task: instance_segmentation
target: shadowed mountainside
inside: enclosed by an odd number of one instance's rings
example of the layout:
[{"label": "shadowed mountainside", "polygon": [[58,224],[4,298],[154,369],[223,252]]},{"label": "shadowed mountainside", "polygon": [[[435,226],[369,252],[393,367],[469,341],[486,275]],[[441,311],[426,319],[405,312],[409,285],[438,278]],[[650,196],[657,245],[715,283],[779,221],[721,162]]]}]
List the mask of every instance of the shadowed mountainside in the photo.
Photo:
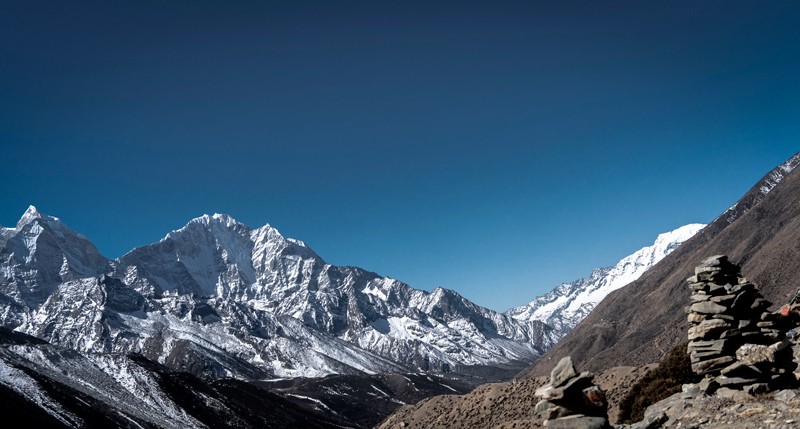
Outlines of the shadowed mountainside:
[{"label": "shadowed mountainside", "polygon": [[689,327],[684,310],[690,295],[685,279],[692,275],[694,267],[707,256],[726,253],[732,262],[741,265],[742,274],[757,284],[766,298],[774,303],[773,310],[789,300],[799,285],[800,261],[800,173],[793,168],[800,162],[800,153],[767,174],[732,207],[633,283],[610,294],[571,332],[539,360],[519,375],[520,379],[547,374],[560,357],[570,355],[579,367],[594,371],[621,365],[640,365],[660,361],[667,351],[686,338]]}]

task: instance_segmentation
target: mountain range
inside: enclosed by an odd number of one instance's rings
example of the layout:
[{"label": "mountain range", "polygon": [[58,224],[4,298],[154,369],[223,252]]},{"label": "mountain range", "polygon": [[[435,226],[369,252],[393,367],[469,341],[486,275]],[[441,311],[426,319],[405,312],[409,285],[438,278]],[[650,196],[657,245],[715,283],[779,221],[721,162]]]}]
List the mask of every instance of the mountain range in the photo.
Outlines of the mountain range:
[{"label": "mountain range", "polygon": [[[673,348],[686,340],[689,326],[684,308],[689,306],[691,292],[686,281],[694,272],[695,267],[711,255],[726,254],[774,305],[770,310],[776,311],[797,292],[796,279],[800,277],[800,207],[797,203],[800,193],[799,152],[766,174],[732,206],[632,282],[612,292],[540,359],[517,375],[513,381],[483,385],[464,395],[434,396],[416,404],[401,407],[377,427],[386,429],[402,424],[408,427],[444,428],[501,427],[541,427],[543,421],[533,416],[535,391],[548,381],[551,370],[562,357],[571,356],[576,368],[595,374],[609,401],[609,415],[619,416],[619,406],[633,385],[644,377]],[[680,409],[692,409],[698,420],[715,427],[715,422],[719,399],[713,396],[710,408],[699,411],[687,403],[685,392],[677,394]],[[756,427],[765,424],[761,417],[778,411],[783,404],[767,404],[756,398],[754,406],[763,411],[755,420],[735,427]],[[662,427],[656,410],[652,415],[657,417],[636,427]],[[741,410],[743,405],[739,403],[730,409]],[[691,427],[706,427],[701,423]]]},{"label": "mountain range", "polygon": [[684,337],[684,282],[695,264],[710,254],[727,253],[773,302],[788,299],[800,270],[795,262],[800,256],[800,216],[796,202],[800,179],[794,171],[800,160],[799,153],[769,173],[735,204],[707,226],[692,224],[658,236],[655,243],[621,260],[616,266],[595,270],[590,277],[559,286],[551,292],[505,314],[480,307],[450,290],[419,291],[398,281],[355,267],[338,267],[327,263],[303,242],[285,237],[269,225],[253,229],[226,215],[203,215],[153,244],[137,248],[117,259],[104,258],[88,238],[31,206],[13,228],[0,227],[0,379],[1,412],[31,414],[33,420],[47,426],[82,427],[370,427],[395,407],[435,394],[466,392],[466,384],[510,375],[534,360],[518,377],[523,381],[550,370],[553,358],[570,354],[580,367],[600,371],[615,365],[639,365],[654,362]]},{"label": "mountain range", "polygon": [[0,322],[7,327],[61,346],[88,353],[136,353],[174,369],[202,375],[261,379],[265,378],[389,372],[470,372],[470,368],[498,367],[517,371],[555,343],[557,336],[550,327],[540,321],[522,321],[474,304],[453,291],[439,288],[430,293],[356,267],[338,267],[327,263],[303,242],[285,237],[269,225],[253,229],[225,215],[203,215],[155,243],[135,249],[115,261],[104,258],[86,237],[72,230],[57,218],[46,215],[31,206],[13,228],[0,228]]}]

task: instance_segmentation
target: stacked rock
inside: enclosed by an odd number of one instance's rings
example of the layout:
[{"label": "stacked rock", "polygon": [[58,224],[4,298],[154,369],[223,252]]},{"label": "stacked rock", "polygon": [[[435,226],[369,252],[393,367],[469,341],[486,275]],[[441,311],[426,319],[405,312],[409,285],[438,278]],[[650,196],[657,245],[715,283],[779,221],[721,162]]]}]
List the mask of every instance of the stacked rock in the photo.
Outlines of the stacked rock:
[{"label": "stacked rock", "polygon": [[781,388],[792,381],[792,353],[780,324],[781,315],[766,310],[772,304],[763,298],[755,285],[739,275],[741,269],[722,254],[705,259],[695,270],[695,275],[687,279],[692,292],[688,320],[693,325],[689,330],[688,337],[689,341],[688,350],[693,372],[706,376],[703,385],[707,391],[720,386],[745,390],[749,393],[757,393]]},{"label": "stacked rock", "polygon": [[604,392],[593,383],[593,375],[589,372],[578,373],[573,365],[570,356],[561,359],[551,372],[550,379],[548,384],[536,390],[535,396],[542,399],[537,403],[535,410],[544,420],[544,426],[553,429],[602,429],[611,428],[608,421],[607,404]]}]

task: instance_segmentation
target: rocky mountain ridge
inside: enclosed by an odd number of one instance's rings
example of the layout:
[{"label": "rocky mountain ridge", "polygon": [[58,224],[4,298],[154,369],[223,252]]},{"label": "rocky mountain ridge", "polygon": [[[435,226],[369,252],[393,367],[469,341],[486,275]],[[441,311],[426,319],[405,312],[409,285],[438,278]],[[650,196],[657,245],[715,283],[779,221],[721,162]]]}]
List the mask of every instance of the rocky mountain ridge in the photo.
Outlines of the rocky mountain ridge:
[{"label": "rocky mountain ridge", "polygon": [[521,321],[478,306],[450,290],[419,291],[398,281],[354,267],[338,267],[327,263],[301,241],[286,238],[269,225],[253,229],[226,215],[203,215],[154,244],[137,248],[117,260],[104,259],[90,241],[61,222],[30,207],[14,228],[3,228],[0,257],[0,320],[4,326],[42,338],[50,343],[89,353],[137,353],[172,368],[205,375],[258,378],[389,372],[470,372],[470,368],[500,367],[512,372],[536,358],[556,341],[555,333],[544,323]]}]

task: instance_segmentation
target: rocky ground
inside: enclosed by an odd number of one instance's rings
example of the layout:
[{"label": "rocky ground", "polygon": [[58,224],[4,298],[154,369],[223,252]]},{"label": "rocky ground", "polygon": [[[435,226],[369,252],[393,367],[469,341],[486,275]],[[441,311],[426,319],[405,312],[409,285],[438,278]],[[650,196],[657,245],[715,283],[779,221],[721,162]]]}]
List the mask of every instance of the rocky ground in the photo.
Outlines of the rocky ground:
[{"label": "rocky ground", "polygon": [[[701,394],[687,384],[682,392],[676,394],[649,407],[644,420],[631,425],[615,424],[615,429],[787,429],[800,427],[800,390],[785,390],[754,396],[738,391],[722,389],[712,395]],[[483,386],[464,396],[450,395],[430,398],[415,406],[404,407],[384,421],[378,428],[432,428],[490,428],[494,429],[543,428],[542,422],[533,411],[536,401],[532,393],[547,381],[543,378],[538,380],[492,384]],[[613,369],[618,373],[598,375],[595,379],[599,386],[601,380],[607,387],[613,379],[620,380],[609,392],[617,391],[629,383],[628,377],[644,372],[641,368],[635,371],[630,367]],[[610,415],[616,407],[609,405]],[[617,395],[610,393],[610,400]],[[615,421],[617,410],[611,420]]]},{"label": "rocky ground", "polygon": [[699,394],[693,385],[685,385],[683,391],[657,403],[647,409],[644,420],[632,425],[617,425],[616,429],[671,429],[686,428],[720,429],[724,428],[737,429],[787,429],[800,427],[800,390],[785,390],[754,396],[742,392],[724,388],[711,395]]},{"label": "rocky ground", "polygon": [[[382,429],[397,428],[461,429],[488,428],[501,429],[542,427],[542,421],[533,410],[538,400],[534,395],[535,390],[547,383],[549,377],[539,377],[529,379],[483,385],[465,395],[449,395],[432,397],[424,400],[413,406],[403,406],[376,427]],[[609,417],[611,422],[615,422],[619,413],[618,405],[630,387],[655,365],[639,367],[615,367],[602,372],[595,376],[594,382],[605,391],[609,406]]]}]

